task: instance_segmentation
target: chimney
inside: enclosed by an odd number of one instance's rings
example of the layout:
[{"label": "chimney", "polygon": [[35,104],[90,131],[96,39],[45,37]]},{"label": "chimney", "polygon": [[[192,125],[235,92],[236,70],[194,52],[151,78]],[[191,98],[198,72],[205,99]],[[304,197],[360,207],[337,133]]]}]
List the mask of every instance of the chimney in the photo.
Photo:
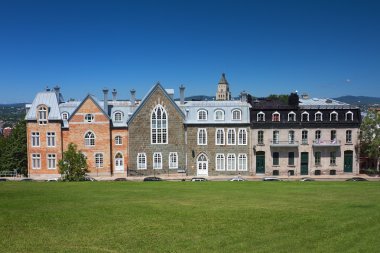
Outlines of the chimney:
[{"label": "chimney", "polygon": [[113,101],[116,101],[117,91],[116,89],[113,89],[112,93],[113,99]]},{"label": "chimney", "polygon": [[241,101],[243,102],[247,102],[247,92],[246,91],[242,91],[241,94]]},{"label": "chimney", "polygon": [[135,105],[135,94],[136,92],[133,88],[131,91],[130,89],[131,98],[130,96],[130,101],[131,105]]},{"label": "chimney", "polygon": [[58,103],[59,101],[60,103],[59,99],[60,101],[60,88],[57,84],[54,88],[54,91],[56,95]]},{"label": "chimney", "polygon": [[103,88],[104,98],[104,110],[108,115],[108,90],[107,88]]},{"label": "chimney", "polygon": [[184,104],[184,99],[185,99],[184,95],[185,87],[183,84],[179,87],[180,91],[180,103],[181,105]]}]

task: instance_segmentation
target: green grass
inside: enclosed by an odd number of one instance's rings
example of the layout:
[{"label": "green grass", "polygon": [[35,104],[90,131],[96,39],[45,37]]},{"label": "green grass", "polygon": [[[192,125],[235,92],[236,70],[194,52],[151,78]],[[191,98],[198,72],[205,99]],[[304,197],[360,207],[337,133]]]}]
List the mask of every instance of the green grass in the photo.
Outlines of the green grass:
[{"label": "green grass", "polygon": [[90,182],[68,183],[6,182],[0,182],[0,252],[380,252],[380,182]]}]

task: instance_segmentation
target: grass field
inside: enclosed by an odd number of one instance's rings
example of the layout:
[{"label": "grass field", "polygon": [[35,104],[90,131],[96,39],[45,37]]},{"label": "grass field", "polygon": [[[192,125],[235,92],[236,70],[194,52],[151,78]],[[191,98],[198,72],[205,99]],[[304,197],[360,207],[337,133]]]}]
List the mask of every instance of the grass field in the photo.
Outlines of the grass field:
[{"label": "grass field", "polygon": [[90,182],[68,183],[6,182],[0,182],[0,252],[380,252],[380,182]]}]

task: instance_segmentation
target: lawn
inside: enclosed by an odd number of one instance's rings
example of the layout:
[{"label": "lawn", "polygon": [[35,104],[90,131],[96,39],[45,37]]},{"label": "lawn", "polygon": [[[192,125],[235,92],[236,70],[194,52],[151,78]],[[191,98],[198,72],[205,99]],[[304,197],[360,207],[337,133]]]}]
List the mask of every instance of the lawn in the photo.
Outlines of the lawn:
[{"label": "lawn", "polygon": [[8,182],[0,182],[0,252],[380,252],[380,182],[90,182],[68,183]]}]

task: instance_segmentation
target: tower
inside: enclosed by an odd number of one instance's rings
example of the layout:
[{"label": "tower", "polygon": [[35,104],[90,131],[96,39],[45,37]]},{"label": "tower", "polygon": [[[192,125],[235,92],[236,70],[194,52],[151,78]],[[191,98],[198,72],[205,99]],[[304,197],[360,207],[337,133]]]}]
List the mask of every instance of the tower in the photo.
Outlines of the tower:
[{"label": "tower", "polygon": [[216,100],[231,100],[231,93],[229,90],[229,85],[225,77],[225,75],[223,72],[220,80],[218,84],[218,87],[216,95]]}]

